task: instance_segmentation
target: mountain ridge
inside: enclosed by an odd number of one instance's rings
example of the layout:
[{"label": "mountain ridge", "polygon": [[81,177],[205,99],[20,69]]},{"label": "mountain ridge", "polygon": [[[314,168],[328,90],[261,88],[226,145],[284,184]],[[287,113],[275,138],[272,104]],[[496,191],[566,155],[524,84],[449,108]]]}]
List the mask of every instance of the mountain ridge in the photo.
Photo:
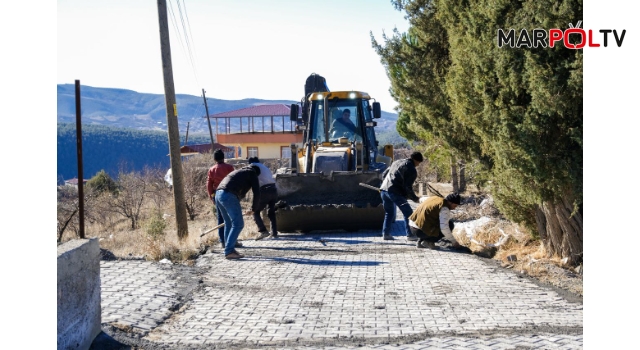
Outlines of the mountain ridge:
[{"label": "mountain ridge", "polygon": [[[82,84],[80,88],[81,96],[82,120],[83,124],[90,124],[131,128],[141,130],[166,130],[166,105],[164,94],[142,93],[130,89],[95,87]],[[204,103],[202,96],[183,94],[176,94],[176,102],[178,109],[178,122],[180,132],[185,131],[189,122],[189,133],[208,133],[208,124],[206,123]],[[267,100],[255,98],[247,98],[240,100],[224,100],[211,97],[207,97],[207,104],[209,115],[259,105],[281,103],[287,105],[298,103],[294,100]],[[57,123],[75,123],[75,84],[57,84]],[[377,127],[379,132],[395,131],[396,114],[383,111]]]}]

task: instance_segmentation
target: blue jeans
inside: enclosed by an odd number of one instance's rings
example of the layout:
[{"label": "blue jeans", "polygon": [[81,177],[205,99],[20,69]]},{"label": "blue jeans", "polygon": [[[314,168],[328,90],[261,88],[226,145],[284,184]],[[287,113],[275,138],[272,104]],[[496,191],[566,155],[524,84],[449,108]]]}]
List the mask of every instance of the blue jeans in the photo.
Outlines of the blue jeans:
[{"label": "blue jeans", "polygon": [[413,212],[410,205],[405,198],[399,195],[382,190],[384,191],[380,191],[385,213],[382,232],[383,236],[390,235],[391,230],[391,226],[394,221],[395,215],[395,207],[397,206],[401,211],[404,217],[406,236],[414,236],[409,229],[409,218]]},{"label": "blue jeans", "polygon": [[[218,225],[224,223],[224,219],[222,215],[220,210],[218,210],[217,205],[215,201],[215,195],[213,200],[214,204],[214,208],[213,209],[214,213],[217,217],[217,221]],[[218,234],[220,242],[224,245],[225,240],[224,239],[224,227],[222,227],[218,229]]]},{"label": "blue jeans", "polygon": [[229,192],[222,190],[217,190],[215,196],[216,206],[219,212],[222,216],[225,224],[224,229],[225,255],[232,254],[235,250],[235,245],[238,237],[244,226],[244,222],[240,202],[237,196]]}]

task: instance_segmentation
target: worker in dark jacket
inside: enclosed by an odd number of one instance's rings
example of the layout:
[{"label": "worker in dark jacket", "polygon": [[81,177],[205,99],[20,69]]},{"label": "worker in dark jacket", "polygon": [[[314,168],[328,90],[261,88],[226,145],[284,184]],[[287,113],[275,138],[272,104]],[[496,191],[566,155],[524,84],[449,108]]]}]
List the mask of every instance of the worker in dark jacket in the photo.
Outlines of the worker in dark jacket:
[{"label": "worker in dark jacket", "polygon": [[225,255],[226,259],[239,259],[244,257],[235,250],[235,244],[240,233],[244,226],[243,215],[240,200],[244,198],[247,192],[251,189],[253,194],[252,210],[244,214],[247,215],[251,214],[257,210],[260,199],[260,192],[258,178],[260,174],[260,167],[252,165],[233,171],[227,175],[218,186],[215,196],[216,206],[223,216],[225,225],[224,229]]},{"label": "worker in dark jacket", "polygon": [[[260,167],[261,171],[260,175],[258,177],[260,188],[260,202],[258,208],[253,214],[254,220],[259,231],[256,240],[259,240],[267,237],[270,239],[274,239],[278,238],[276,215],[276,203],[278,196],[275,180],[271,171],[267,166],[260,162],[259,157],[250,157],[248,161],[251,164]],[[260,214],[268,206],[267,215],[270,222],[271,234],[268,232]]]},{"label": "worker in dark jacket", "polygon": [[383,174],[383,181],[380,190],[382,200],[385,213],[382,232],[384,240],[393,240],[391,233],[391,226],[395,212],[395,205],[399,208],[403,214],[405,223],[405,229],[407,240],[416,241],[418,238],[410,232],[408,219],[412,212],[411,207],[407,201],[408,198],[418,203],[419,199],[413,190],[413,184],[417,177],[416,167],[423,161],[423,155],[419,152],[413,152],[409,158],[395,161],[391,165]]}]

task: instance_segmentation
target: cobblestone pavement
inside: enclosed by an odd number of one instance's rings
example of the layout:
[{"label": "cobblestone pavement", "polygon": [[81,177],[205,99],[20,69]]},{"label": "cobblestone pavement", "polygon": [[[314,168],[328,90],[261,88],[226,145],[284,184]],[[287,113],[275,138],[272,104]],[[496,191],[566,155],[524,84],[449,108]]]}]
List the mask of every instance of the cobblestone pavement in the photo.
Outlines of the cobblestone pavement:
[{"label": "cobblestone pavement", "polygon": [[383,241],[378,232],[289,234],[276,240],[244,241],[245,247],[238,250],[247,258],[237,261],[227,261],[220,248],[201,256],[194,267],[170,265],[141,261],[101,262],[103,325],[112,326],[136,335],[143,348],[174,349],[245,348],[314,348],[337,349],[362,347],[382,349],[583,349],[583,306],[581,298],[568,296],[548,286],[544,286],[477,256],[442,250],[418,249],[404,238],[400,220],[393,229],[394,241]]}]

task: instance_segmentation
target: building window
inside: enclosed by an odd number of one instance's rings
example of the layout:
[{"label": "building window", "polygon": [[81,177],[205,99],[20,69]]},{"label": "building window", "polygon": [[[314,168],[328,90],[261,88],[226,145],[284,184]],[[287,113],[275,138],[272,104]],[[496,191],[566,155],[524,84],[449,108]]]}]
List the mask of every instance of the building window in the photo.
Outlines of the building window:
[{"label": "building window", "polygon": [[247,147],[247,157],[251,158],[252,157],[258,157],[258,147]]},{"label": "building window", "polygon": [[290,146],[281,146],[281,158],[291,158],[291,150]]}]

